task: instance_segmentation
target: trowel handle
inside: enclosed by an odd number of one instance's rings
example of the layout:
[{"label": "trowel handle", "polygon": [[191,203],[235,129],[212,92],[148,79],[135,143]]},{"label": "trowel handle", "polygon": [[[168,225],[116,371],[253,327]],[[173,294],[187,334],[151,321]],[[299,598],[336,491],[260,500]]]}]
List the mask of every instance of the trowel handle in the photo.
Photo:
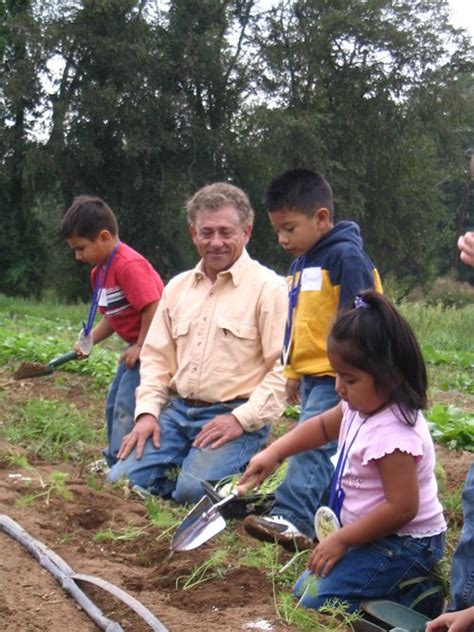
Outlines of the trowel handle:
[{"label": "trowel handle", "polygon": [[255,475],[249,478],[243,485],[237,485],[236,487],[236,491],[239,496],[242,496],[252,489],[257,486],[258,481],[258,477],[259,476]]},{"label": "trowel handle", "polygon": [[48,364],[48,369],[54,369],[68,362],[79,358],[79,354],[75,351],[71,351],[58,357],[52,360]]}]

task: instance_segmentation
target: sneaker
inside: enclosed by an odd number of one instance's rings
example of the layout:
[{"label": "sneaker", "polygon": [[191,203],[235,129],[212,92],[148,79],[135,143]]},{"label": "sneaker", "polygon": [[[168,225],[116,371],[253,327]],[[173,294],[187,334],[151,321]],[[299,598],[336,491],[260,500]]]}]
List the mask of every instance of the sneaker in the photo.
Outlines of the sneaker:
[{"label": "sneaker", "polygon": [[105,475],[109,472],[109,468],[105,459],[101,458],[89,464],[88,468],[89,472],[100,475]]},{"label": "sneaker", "polygon": [[305,535],[290,522],[281,516],[276,515],[272,515],[264,517],[256,515],[249,515],[243,520],[244,527],[247,532],[254,537],[260,540],[279,543],[286,549],[293,552],[312,548],[313,544],[313,540]]}]

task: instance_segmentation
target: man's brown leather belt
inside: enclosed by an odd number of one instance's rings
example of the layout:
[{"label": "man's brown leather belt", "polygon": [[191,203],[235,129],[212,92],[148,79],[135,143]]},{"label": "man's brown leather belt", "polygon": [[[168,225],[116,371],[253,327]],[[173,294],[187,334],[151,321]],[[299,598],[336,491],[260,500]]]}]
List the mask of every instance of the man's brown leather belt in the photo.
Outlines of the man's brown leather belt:
[{"label": "man's brown leather belt", "polygon": [[207,407],[220,402],[209,402],[197,399],[185,398],[181,398],[182,402],[188,407]]},{"label": "man's brown leather belt", "polygon": [[243,399],[239,399],[239,398],[227,401],[209,402],[203,400],[187,398],[180,397],[181,401],[189,408],[196,407],[208,407],[217,404],[217,405],[226,404],[233,404],[239,402],[243,402],[247,400]]}]

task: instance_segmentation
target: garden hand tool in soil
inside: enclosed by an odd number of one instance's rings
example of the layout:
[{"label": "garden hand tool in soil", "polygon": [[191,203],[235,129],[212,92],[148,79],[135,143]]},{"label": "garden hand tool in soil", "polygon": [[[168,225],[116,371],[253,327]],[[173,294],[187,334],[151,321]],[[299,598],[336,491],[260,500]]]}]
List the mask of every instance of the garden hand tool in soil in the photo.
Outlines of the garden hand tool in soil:
[{"label": "garden hand tool in soil", "polygon": [[51,375],[58,367],[68,362],[79,358],[79,354],[75,351],[71,351],[51,360],[48,364],[32,363],[24,363],[17,369],[13,375],[14,379],[17,380]]},{"label": "garden hand tool in soil", "polygon": [[177,529],[172,539],[171,546],[171,551],[186,551],[194,549],[200,546],[226,528],[226,522],[220,512],[221,508],[229,503],[236,498],[243,495],[255,486],[257,478],[253,477],[248,480],[244,485],[237,486],[232,492],[217,503],[213,504],[210,498],[206,495],[195,505],[182,522]]},{"label": "garden hand tool in soil", "polygon": [[[242,519],[251,514],[255,514],[260,515],[269,511],[273,503],[275,496],[273,492],[257,492],[253,493],[249,493],[244,496],[240,496],[236,497],[222,508],[220,512],[225,519]],[[211,499],[213,503],[220,501],[222,497],[229,493],[228,484],[220,486],[214,486],[206,481],[202,481],[201,483],[207,496]]]}]

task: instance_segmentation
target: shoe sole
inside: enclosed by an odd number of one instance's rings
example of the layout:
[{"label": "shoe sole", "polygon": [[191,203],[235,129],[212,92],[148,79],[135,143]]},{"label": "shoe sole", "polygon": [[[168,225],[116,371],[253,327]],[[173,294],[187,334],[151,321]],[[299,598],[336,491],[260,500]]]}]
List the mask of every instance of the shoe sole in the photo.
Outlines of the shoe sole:
[{"label": "shoe sole", "polygon": [[262,525],[258,528],[250,524],[244,524],[244,527],[247,533],[258,540],[273,543],[279,544],[288,551],[294,553],[304,550],[308,550],[312,548],[312,543],[306,542],[302,543],[298,538],[288,538],[282,535],[277,535],[273,532],[269,530],[267,531]]}]

